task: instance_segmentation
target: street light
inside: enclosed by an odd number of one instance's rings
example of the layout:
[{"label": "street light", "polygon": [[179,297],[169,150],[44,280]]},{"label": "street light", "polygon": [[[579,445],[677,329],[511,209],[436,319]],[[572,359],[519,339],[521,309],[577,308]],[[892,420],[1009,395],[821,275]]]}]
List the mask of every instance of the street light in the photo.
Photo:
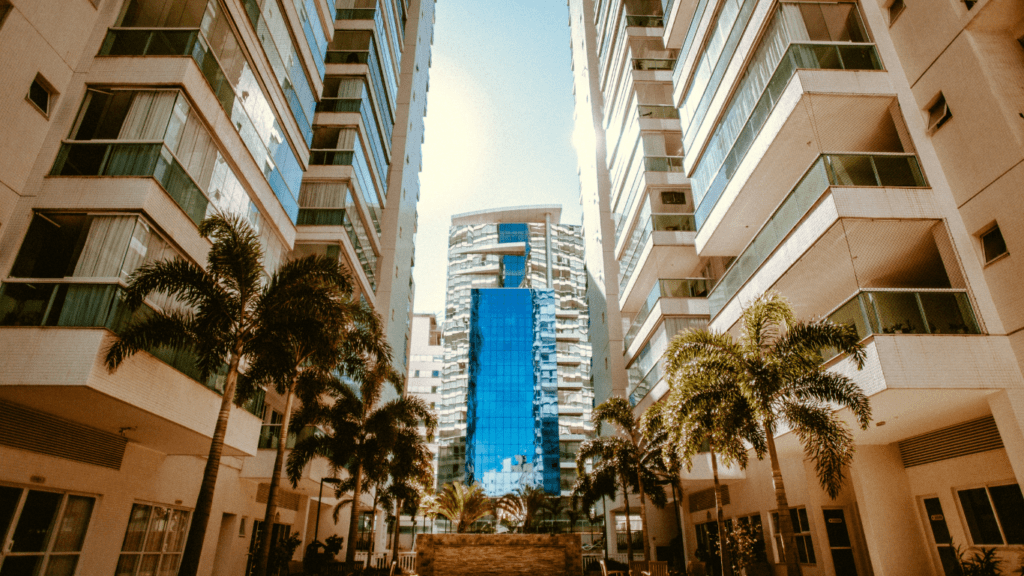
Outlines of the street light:
[{"label": "street light", "polygon": [[328,484],[337,485],[341,483],[341,480],[337,478],[322,478],[320,482],[318,500],[314,538],[314,542],[319,542],[318,537],[318,533],[320,514],[320,509],[322,505],[322,491],[324,482],[327,482]]}]

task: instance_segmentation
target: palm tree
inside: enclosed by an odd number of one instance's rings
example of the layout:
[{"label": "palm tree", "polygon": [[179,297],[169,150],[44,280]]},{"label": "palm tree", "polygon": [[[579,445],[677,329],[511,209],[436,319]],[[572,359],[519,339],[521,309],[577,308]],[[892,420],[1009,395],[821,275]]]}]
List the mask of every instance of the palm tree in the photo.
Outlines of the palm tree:
[{"label": "palm tree", "polygon": [[[251,342],[262,320],[258,311],[272,305],[271,299],[301,298],[289,284],[277,283],[273,291],[262,283],[263,254],[256,232],[241,218],[217,214],[202,221],[199,226],[200,236],[213,241],[205,268],[181,258],[159,261],[142,266],[131,275],[125,294],[125,305],[133,310],[138,309],[149,294],[161,293],[175,298],[182,307],[147,314],[127,327],[109,345],[105,358],[106,367],[111,373],[135,353],[166,347],[193,352],[202,381],[227,365],[223,395],[179,571],[182,576],[194,576],[197,571],[212,507],[213,498],[232,402],[241,405],[247,399],[244,394],[236,394],[240,365],[251,356]],[[304,283],[325,271],[311,268],[309,276],[297,273],[278,278]],[[288,304],[301,307],[301,301]]]},{"label": "palm tree", "polygon": [[677,450],[673,449],[665,422],[661,414],[663,406],[659,403],[651,406],[641,415],[640,426],[643,437],[651,444],[662,444],[661,455],[662,459],[655,473],[661,484],[667,484],[671,487],[676,510],[674,516],[680,541],[680,547],[674,550],[673,555],[680,563],[678,568],[682,569],[685,562],[685,555],[681,546],[683,538],[682,516],[686,514],[683,505],[683,489],[681,481],[681,472],[682,464]]},{"label": "palm tree", "polygon": [[[308,257],[287,263],[271,280],[266,291],[271,295],[257,312],[262,321],[256,329],[252,344],[254,364],[240,387],[272,387],[286,398],[277,451],[269,488],[263,526],[271,526],[275,515],[294,397],[299,386],[306,388],[304,396],[316,396],[323,392],[323,387],[329,379],[328,373],[341,363],[359,360],[364,353],[378,356],[387,353],[381,347],[384,340],[379,320],[370,307],[352,299],[352,283],[347,273],[337,260],[319,256]],[[271,534],[264,530],[258,543],[256,575],[265,575],[271,549]],[[276,292],[283,289],[290,292],[291,297],[283,297]],[[301,307],[292,306],[292,302],[301,302]],[[308,270],[318,270],[320,274],[310,274]],[[303,283],[303,278],[314,279]]]},{"label": "palm tree", "polygon": [[355,544],[358,525],[359,497],[365,490],[363,483],[366,474],[376,479],[381,457],[396,443],[403,427],[416,427],[421,420],[431,422],[433,417],[429,408],[421,399],[403,396],[384,402],[383,395],[388,382],[401,394],[401,377],[385,359],[376,361],[364,357],[361,362],[352,362],[344,367],[344,375],[352,385],[331,374],[324,383],[321,394],[305,396],[303,387],[298,389],[302,406],[295,416],[296,428],[314,424],[324,430],[324,434],[310,436],[299,441],[289,456],[286,468],[289,477],[294,483],[300,477],[306,464],[316,457],[325,457],[334,470],[345,468],[351,476],[351,491],[354,495],[347,542],[346,562],[354,562],[356,549]]},{"label": "palm tree", "polygon": [[788,302],[776,292],[769,292],[753,300],[744,310],[740,320],[742,333],[738,341],[727,333],[715,333],[705,329],[685,332],[677,336],[669,345],[666,354],[668,372],[679,373],[685,370],[699,373],[718,374],[723,381],[735,382],[751,408],[755,421],[762,429],[771,464],[787,573],[791,576],[799,576],[800,572],[788,502],[774,438],[780,429],[793,429],[802,445],[807,458],[813,461],[820,484],[832,499],[837,497],[845,478],[845,470],[853,459],[854,445],[850,431],[834,412],[834,406],[849,408],[863,430],[870,424],[871,410],[867,397],[849,377],[823,370],[821,351],[828,349],[850,356],[859,368],[863,366],[865,353],[853,326],[835,324],[825,319],[809,322],[796,322]]},{"label": "palm tree", "polygon": [[547,499],[547,494],[541,486],[521,486],[512,492],[498,499],[496,503],[497,511],[506,515],[515,520],[520,526],[523,533],[528,533],[533,529],[537,514]]},{"label": "palm tree", "polygon": [[[427,439],[415,427],[406,427],[400,433],[397,440],[391,449],[388,466],[390,473],[390,482],[380,496],[385,509],[394,510],[394,532],[392,540],[392,563],[397,559],[400,530],[400,520],[402,512],[407,512],[414,517],[419,506],[423,486],[429,485],[433,479],[432,455],[426,443]],[[425,424],[427,435],[432,436],[436,426],[436,418],[431,418]]]},{"label": "palm tree", "polygon": [[549,527],[552,534],[556,532],[556,524],[558,516],[570,509],[560,496],[546,496],[541,504],[540,509],[550,517],[551,523]]},{"label": "palm tree", "polygon": [[725,528],[723,508],[723,489],[720,482],[718,465],[719,457],[725,465],[736,464],[743,469],[748,464],[748,444],[760,459],[766,450],[766,439],[753,414],[753,409],[735,381],[729,378],[728,374],[697,370],[688,365],[679,370],[667,372],[671,388],[665,399],[651,408],[651,426],[660,426],[667,434],[667,442],[675,448],[675,456],[692,469],[692,458],[703,452],[709,452],[714,483],[719,547],[722,572],[725,576],[732,576],[732,566]]},{"label": "palm tree", "polygon": [[[588,470],[583,461],[577,459],[578,478],[571,491],[570,500],[572,508],[584,511],[591,522],[596,520],[593,514],[596,503],[602,501],[607,497],[614,500],[616,495],[617,475],[613,466],[598,465]],[[605,526],[605,537],[606,541],[604,547],[606,562],[609,557],[609,545],[607,541],[607,526]]]},{"label": "palm tree", "polygon": [[[585,470],[588,459],[592,462],[592,470],[581,477],[577,482],[580,492],[592,496],[598,493],[608,494],[614,499],[615,485],[621,486],[624,499],[626,516],[627,546],[627,555],[630,562],[633,558],[633,544],[631,524],[629,520],[631,513],[629,499],[630,487],[634,487],[638,484],[636,476],[635,455],[631,444],[622,438],[616,437],[599,437],[583,442],[577,454],[577,470]],[[583,479],[583,485],[579,484]]]},{"label": "palm tree", "polygon": [[460,482],[455,482],[450,484],[445,484],[437,495],[437,506],[438,513],[448,519],[456,528],[457,533],[466,533],[472,524],[481,518],[492,513],[492,505],[480,484],[465,485]]},{"label": "palm tree", "polygon": [[[622,439],[629,448],[623,455],[627,464],[634,469],[628,473],[630,479],[629,484],[635,486],[640,497],[640,504],[644,558],[648,562],[652,559],[646,505],[648,495],[653,503],[660,508],[668,502],[662,488],[658,484],[656,473],[661,460],[661,439],[656,438],[652,441],[643,436],[638,421],[634,416],[632,407],[626,399],[621,397],[612,397],[595,408],[592,417],[593,422],[599,425],[603,422],[614,424],[617,429],[614,437]],[[624,489],[626,503],[628,517],[628,491]]]}]

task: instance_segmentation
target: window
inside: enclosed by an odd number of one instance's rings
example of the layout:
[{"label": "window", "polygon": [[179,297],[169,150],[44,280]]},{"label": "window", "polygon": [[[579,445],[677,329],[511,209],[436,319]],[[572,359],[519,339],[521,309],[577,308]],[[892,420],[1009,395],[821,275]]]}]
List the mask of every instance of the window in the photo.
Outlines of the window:
[{"label": "window", "polygon": [[438,370],[433,370],[435,371],[431,371],[431,377],[436,378],[440,377],[440,371]]},{"label": "window", "polygon": [[132,576],[146,574],[173,574],[177,571],[187,532],[190,512],[159,505],[135,503],[132,508],[115,574],[117,576]]},{"label": "window", "polygon": [[[27,99],[37,107],[43,114],[48,116],[50,112],[51,101],[55,91],[45,79],[41,75],[37,75],[30,86]],[[0,11],[5,10],[0,7]],[[1,19],[4,14],[0,14]]]},{"label": "window", "polygon": [[934,103],[929,107],[928,132],[930,133],[936,130],[953,116],[946,101],[941,91]]},{"label": "window", "polygon": [[982,244],[986,263],[991,262],[1004,254],[1008,254],[1006,244],[1001,234],[1000,228],[996,225],[981,235]]},{"label": "window", "polygon": [[0,487],[0,574],[74,574],[84,541],[95,502],[93,497],[5,486]]},{"label": "window", "polygon": [[905,4],[903,0],[894,0],[889,6],[888,10],[889,14],[889,21],[890,27],[898,17],[906,8]]},{"label": "window", "polygon": [[[808,517],[806,508],[802,507],[798,508],[793,507],[789,510],[791,518],[795,539],[797,549],[798,559],[801,564],[816,564],[816,560]],[[772,516],[777,548],[782,551],[783,547],[781,532],[779,526],[779,516],[777,512],[773,512]]]},{"label": "window", "polygon": [[662,204],[673,205],[686,205],[686,196],[684,192],[676,191],[667,191],[661,193],[661,198]]},{"label": "window", "polygon": [[957,491],[973,545],[977,546],[984,545],[1024,544],[1024,497],[1019,486],[1015,484],[984,487]]},{"label": "window", "polygon": [[12,7],[10,3],[6,0],[0,0],[0,26],[1,28],[6,18]]}]

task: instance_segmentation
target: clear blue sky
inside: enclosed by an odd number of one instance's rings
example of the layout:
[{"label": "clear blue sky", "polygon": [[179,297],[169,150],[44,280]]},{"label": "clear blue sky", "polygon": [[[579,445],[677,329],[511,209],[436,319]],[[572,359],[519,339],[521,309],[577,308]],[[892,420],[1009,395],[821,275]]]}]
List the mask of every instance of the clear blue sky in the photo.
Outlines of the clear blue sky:
[{"label": "clear blue sky", "polygon": [[562,204],[562,223],[580,224],[579,186],[576,156],[572,143],[573,102],[567,5],[564,0],[438,0],[427,110],[414,280],[416,284],[415,312],[443,312],[447,255],[447,231],[453,214],[505,206],[539,204]]}]

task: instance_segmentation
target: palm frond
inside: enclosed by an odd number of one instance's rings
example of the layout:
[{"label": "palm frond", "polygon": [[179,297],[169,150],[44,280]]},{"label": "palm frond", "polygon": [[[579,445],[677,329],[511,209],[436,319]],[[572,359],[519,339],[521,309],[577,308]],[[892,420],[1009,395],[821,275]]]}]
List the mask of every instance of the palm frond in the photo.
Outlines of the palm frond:
[{"label": "palm frond", "polygon": [[129,357],[140,351],[149,351],[164,346],[180,350],[193,350],[201,355],[206,351],[199,349],[194,317],[191,313],[179,310],[173,310],[169,312],[154,312],[143,319],[134,322],[120,332],[106,349],[104,361],[108,371],[113,372]]},{"label": "palm frond", "polygon": [[845,472],[853,460],[854,446],[852,435],[846,427],[827,406],[814,406],[806,404],[786,403],[783,408],[786,419],[796,426],[795,431],[804,447],[805,455],[814,462],[817,476],[822,487],[833,500],[838,496],[845,479]]}]

